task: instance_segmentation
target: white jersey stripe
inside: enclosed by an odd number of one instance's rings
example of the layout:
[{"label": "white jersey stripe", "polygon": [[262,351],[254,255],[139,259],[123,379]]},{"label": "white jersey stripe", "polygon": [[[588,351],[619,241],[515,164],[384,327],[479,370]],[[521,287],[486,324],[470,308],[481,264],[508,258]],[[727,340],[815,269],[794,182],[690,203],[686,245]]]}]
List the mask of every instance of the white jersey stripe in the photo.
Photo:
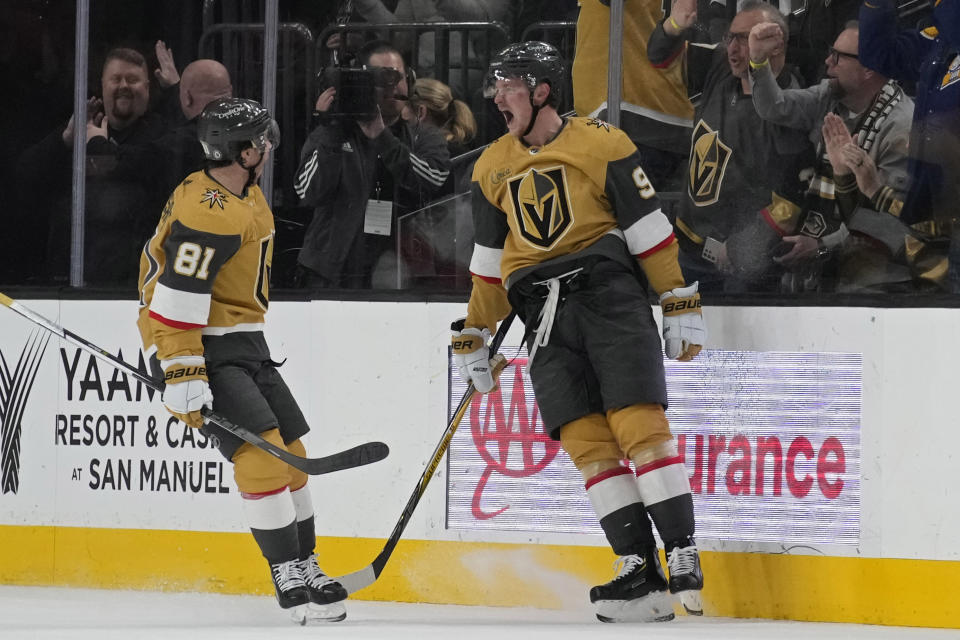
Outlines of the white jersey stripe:
[{"label": "white jersey stripe", "polygon": [[228,327],[208,326],[203,328],[200,332],[204,335],[222,336],[230,333],[263,331],[264,327],[264,323],[242,323]]},{"label": "white jersey stripe", "polygon": [[501,279],[501,261],[503,253],[503,249],[496,249],[475,244],[470,264],[470,272],[483,277]]},{"label": "white jersey stripe", "polygon": [[661,210],[657,209],[641,218],[624,231],[628,249],[632,255],[638,255],[660,244],[673,233],[673,227]]},{"label": "white jersey stripe", "polygon": [[211,294],[205,294],[188,292],[171,288],[159,282],[155,286],[153,295],[150,305],[150,310],[164,318],[177,322],[195,325],[206,325],[208,320],[211,302]]}]

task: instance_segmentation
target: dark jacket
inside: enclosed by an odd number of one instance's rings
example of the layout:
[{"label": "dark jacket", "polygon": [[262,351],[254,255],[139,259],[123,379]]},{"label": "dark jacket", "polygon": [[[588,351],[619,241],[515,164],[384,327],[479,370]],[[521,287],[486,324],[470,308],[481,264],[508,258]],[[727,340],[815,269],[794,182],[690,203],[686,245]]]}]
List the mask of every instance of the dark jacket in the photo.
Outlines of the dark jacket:
[{"label": "dark jacket", "polygon": [[[87,145],[84,263],[85,282],[93,286],[128,286],[132,289],[136,284],[139,254],[157,220],[167,195],[159,187],[156,172],[162,160],[159,156],[130,163],[122,152],[125,147],[147,147],[166,132],[166,121],[159,114],[149,112],[124,130],[109,130],[109,140],[101,137],[92,139]],[[72,171],[72,150],[62,142],[64,128],[60,127],[20,155],[18,170],[18,185],[29,198],[31,193],[41,214],[48,217],[49,229],[46,262],[49,275],[55,278],[66,278],[69,268],[71,225]]]},{"label": "dark jacket", "polygon": [[956,146],[960,132],[960,0],[943,0],[934,8],[933,17],[934,26],[927,29],[898,31],[896,3],[892,0],[877,0],[861,7],[859,56],[861,64],[891,78],[907,82],[916,81],[915,111],[909,149],[911,158],[909,169],[911,184],[901,218],[909,224],[937,217],[956,217],[956,173],[960,165],[960,152]]},{"label": "dark jacket", "polygon": [[442,132],[435,127],[425,124],[398,122],[373,140],[369,139],[354,122],[323,122],[312,131],[301,152],[295,187],[302,205],[314,207],[313,219],[308,226],[298,262],[333,286],[369,286],[370,271],[379,251],[388,243],[388,237],[364,238],[364,224],[368,199],[390,200],[394,203],[390,237],[397,235],[397,217],[422,207],[441,189],[449,174],[449,156]]}]

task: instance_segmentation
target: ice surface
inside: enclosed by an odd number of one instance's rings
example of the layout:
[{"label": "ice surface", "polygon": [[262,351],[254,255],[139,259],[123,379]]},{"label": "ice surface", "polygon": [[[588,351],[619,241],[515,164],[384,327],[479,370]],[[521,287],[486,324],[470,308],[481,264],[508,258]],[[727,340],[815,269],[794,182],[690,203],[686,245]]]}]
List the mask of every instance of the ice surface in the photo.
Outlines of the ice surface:
[{"label": "ice surface", "polygon": [[594,620],[589,606],[565,611],[351,601],[347,603],[348,617],[344,622],[312,625],[304,628],[294,625],[271,597],[0,586],[0,638],[7,640],[182,640],[303,640],[309,638],[361,640],[504,640],[621,639],[642,640],[738,640],[747,639],[790,640],[802,638],[857,640],[864,638],[907,640],[959,639],[960,630],[948,630],[718,618],[677,617],[673,622],[654,624],[604,624]]}]

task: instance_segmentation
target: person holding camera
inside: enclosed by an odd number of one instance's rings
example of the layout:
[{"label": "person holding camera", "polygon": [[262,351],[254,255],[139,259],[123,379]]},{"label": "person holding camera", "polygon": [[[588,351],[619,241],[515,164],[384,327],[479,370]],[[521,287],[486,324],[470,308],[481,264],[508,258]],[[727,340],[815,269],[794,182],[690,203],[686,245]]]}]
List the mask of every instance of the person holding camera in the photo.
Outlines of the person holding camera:
[{"label": "person holding camera", "polygon": [[[295,188],[302,205],[316,207],[298,257],[303,286],[318,288],[366,288],[391,282],[389,270],[396,260],[393,250],[399,216],[422,207],[443,186],[449,174],[449,155],[442,131],[428,123],[400,118],[412,87],[404,62],[397,49],[385,41],[372,41],[359,52],[360,72],[325,74],[327,78],[340,79],[340,86],[325,86],[316,103],[319,124],[311,132],[301,152]],[[374,91],[363,91],[364,82],[372,83]]]}]

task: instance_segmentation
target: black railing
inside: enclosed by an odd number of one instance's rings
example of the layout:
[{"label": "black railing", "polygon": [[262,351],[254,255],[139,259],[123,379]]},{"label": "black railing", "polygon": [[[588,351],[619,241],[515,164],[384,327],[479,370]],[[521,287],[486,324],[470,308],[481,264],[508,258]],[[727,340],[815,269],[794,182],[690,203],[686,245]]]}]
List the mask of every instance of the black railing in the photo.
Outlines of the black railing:
[{"label": "black railing", "polygon": [[[309,132],[310,118],[314,108],[314,36],[308,27],[299,23],[280,23],[277,58],[277,98],[275,116],[281,128],[281,145],[278,151],[281,180],[273,193],[282,195],[283,202],[296,202],[293,187],[293,173],[297,167],[299,148]],[[230,72],[235,95],[262,100],[264,23],[219,23],[211,25],[202,33],[199,44],[199,57],[219,59]]]},{"label": "black railing", "polygon": [[[486,70],[490,60],[510,39],[508,27],[498,22],[409,22],[384,24],[358,23],[343,25],[332,25],[323,30],[317,39],[317,66],[323,66],[332,63],[344,66],[356,52],[352,48],[351,34],[360,34],[363,41],[375,38],[389,41],[401,51],[418,74],[438,79],[466,96],[479,87],[479,82]],[[335,33],[341,35],[337,49],[327,49],[328,42]]]}]

